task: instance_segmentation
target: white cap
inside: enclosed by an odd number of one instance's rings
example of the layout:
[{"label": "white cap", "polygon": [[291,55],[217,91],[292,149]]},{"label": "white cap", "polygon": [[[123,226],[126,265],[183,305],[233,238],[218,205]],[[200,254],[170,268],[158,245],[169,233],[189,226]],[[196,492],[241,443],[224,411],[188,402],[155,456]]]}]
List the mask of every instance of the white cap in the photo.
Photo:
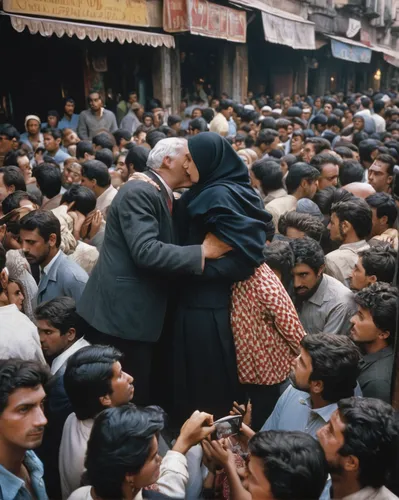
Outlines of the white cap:
[{"label": "white cap", "polygon": [[276,108],[272,110],[272,113],[279,114],[283,113],[282,112],[282,109],[280,108]]},{"label": "white cap", "polygon": [[388,102],[392,99],[386,94],[384,94],[384,95],[381,99],[384,103]]},{"label": "white cap", "polygon": [[255,110],[254,106],[250,104],[246,104],[245,106],[244,104],[244,109],[253,111]]},{"label": "white cap", "polygon": [[272,112],[272,108],[269,106],[263,106],[261,110],[261,111],[265,111]]}]

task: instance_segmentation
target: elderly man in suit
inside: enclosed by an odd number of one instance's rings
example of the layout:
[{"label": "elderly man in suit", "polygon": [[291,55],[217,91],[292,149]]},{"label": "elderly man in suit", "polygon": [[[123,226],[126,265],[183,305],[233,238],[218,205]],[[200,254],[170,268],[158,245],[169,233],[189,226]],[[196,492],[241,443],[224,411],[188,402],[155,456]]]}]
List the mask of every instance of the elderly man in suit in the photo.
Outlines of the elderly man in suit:
[{"label": "elderly man in suit", "polygon": [[38,290],[37,304],[62,296],[67,296],[73,298],[75,302],[79,301],[88,278],[87,273],[77,264],[67,258],[60,248],[61,240],[61,234],[60,223],[57,217],[50,211],[37,210],[29,213],[20,220],[20,237],[22,248],[26,258],[30,264],[39,264],[41,269],[41,277]]},{"label": "elderly man in suit", "polygon": [[105,335],[94,337],[92,341],[110,344],[124,352],[126,370],[135,377],[135,401],[139,404],[150,404],[149,393],[152,357],[155,343],[159,340],[163,328],[167,305],[174,279],[180,276],[192,274],[202,275],[205,259],[219,258],[230,248],[209,234],[203,244],[183,247],[177,246],[172,222],[173,190],[192,186],[199,178],[198,172],[192,165],[186,139],[168,138],[158,142],[150,153],[147,164],[149,170],[145,173],[159,189],[147,182],[131,181],[122,185],[109,210],[103,246],[97,263],[90,277],[78,307],[78,313],[95,329]]}]

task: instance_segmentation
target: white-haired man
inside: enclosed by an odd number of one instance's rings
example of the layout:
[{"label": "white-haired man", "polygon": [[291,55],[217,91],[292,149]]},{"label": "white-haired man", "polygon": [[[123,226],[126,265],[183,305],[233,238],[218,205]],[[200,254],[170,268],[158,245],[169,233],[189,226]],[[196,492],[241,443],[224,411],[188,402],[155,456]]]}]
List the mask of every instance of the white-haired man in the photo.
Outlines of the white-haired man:
[{"label": "white-haired man", "polygon": [[205,259],[219,258],[230,248],[209,234],[202,245],[181,247],[176,245],[172,221],[173,199],[173,190],[192,186],[200,177],[190,155],[186,140],[181,138],[170,138],[159,141],[150,153],[147,163],[149,170],[145,173],[161,188],[158,189],[149,183],[140,181],[128,182],[121,187],[109,210],[103,246],[97,263],[90,277],[78,307],[78,312],[97,332],[92,341],[110,344],[124,352],[124,369],[135,377],[135,403],[143,405],[150,403],[149,388],[154,344],[159,340],[162,331],[168,299],[173,279],[182,274],[202,274]]}]

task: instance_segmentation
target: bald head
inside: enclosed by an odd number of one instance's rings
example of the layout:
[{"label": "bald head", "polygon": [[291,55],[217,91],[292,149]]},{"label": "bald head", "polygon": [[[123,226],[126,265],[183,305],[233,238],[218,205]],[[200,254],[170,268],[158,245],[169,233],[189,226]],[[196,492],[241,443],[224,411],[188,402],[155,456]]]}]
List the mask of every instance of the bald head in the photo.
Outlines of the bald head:
[{"label": "bald head", "polygon": [[342,188],[343,189],[351,193],[355,196],[363,199],[375,193],[375,190],[370,184],[362,182],[354,182],[347,185]]}]

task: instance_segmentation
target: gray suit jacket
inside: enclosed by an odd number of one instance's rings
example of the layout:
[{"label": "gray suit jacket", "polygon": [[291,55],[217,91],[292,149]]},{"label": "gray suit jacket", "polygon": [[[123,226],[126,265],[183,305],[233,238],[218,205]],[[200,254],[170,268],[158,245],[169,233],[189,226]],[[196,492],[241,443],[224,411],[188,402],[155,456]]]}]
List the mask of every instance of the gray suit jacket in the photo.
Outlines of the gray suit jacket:
[{"label": "gray suit jacket", "polygon": [[73,298],[77,304],[79,301],[88,279],[88,275],[79,265],[67,258],[65,254],[61,253],[54,264],[50,269],[49,274],[42,277],[38,288],[38,293],[37,304],[62,296],[67,296]]},{"label": "gray suit jacket", "polygon": [[104,240],[98,261],[90,277],[78,307],[78,313],[92,326],[103,333],[126,339],[154,342],[160,337],[164,321],[168,297],[171,292],[172,281],[179,274],[202,274],[202,254],[200,245],[181,247],[174,244],[175,240],[172,218],[167,205],[167,191],[156,176],[150,172],[145,172],[162,187],[160,192],[148,183],[132,181],[126,183],[119,191],[113,201],[108,214]]}]

